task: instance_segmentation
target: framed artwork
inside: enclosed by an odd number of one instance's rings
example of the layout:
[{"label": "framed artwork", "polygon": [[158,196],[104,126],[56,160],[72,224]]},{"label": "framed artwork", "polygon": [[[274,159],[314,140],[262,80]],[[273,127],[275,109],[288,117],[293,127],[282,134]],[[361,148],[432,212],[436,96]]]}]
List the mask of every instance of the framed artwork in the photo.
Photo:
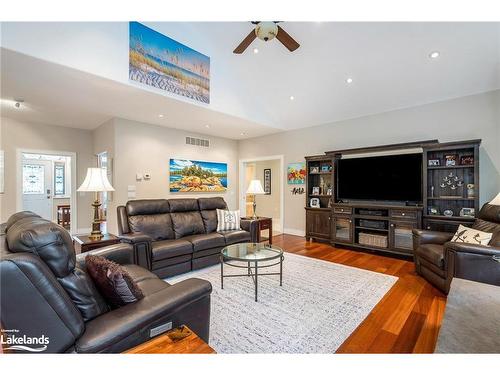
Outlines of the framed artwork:
[{"label": "framed artwork", "polygon": [[208,104],[210,100],[210,58],[172,39],[137,22],[129,22],[129,79],[152,87],[179,95]]},{"label": "framed artwork", "polygon": [[180,159],[170,159],[170,173],[169,182],[170,192],[225,192],[227,189],[227,163],[210,162]]},{"label": "framed artwork", "polygon": [[320,195],[320,188],[318,187],[312,187],[312,195]]},{"label": "framed artwork", "polygon": [[317,166],[312,166],[314,167],[310,167],[310,173],[313,174],[318,173],[320,172],[320,168]]},{"label": "framed artwork", "polygon": [[263,189],[264,187],[265,194],[270,195],[271,193],[271,169],[264,169],[264,184]]},{"label": "framed artwork", "polygon": [[287,180],[288,184],[305,184],[306,172],[305,162],[300,162],[298,163],[292,163],[288,164],[287,173]]}]

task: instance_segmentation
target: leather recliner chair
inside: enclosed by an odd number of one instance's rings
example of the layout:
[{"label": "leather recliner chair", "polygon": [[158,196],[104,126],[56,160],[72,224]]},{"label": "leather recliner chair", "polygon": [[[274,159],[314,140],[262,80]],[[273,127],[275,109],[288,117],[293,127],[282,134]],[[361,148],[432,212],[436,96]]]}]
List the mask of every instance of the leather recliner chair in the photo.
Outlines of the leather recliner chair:
[{"label": "leather recliner chair", "polygon": [[[146,341],[170,327],[176,327],[186,324],[204,340],[208,343],[209,335],[210,303],[211,284],[207,281],[192,278],[171,286],[147,270],[134,264],[134,250],[130,244],[113,245],[75,256],[71,235],[62,227],[30,212],[21,212],[11,216],[3,228],[4,232],[0,237],[0,264],[1,288],[0,319],[4,334],[36,338],[44,335],[49,341],[43,353],[74,352],[78,353],[121,352]],[[97,290],[91,279],[86,273],[85,258],[87,254],[101,255],[122,265],[143,291],[144,299],[115,309],[111,308]]]},{"label": "leather recliner chair", "polygon": [[500,206],[485,204],[479,212],[472,228],[493,234],[488,246],[457,242],[450,242],[455,233],[450,233],[413,229],[413,243],[416,272],[422,276],[447,295],[449,290],[452,278],[456,277],[500,286]]},{"label": "leather recliner chair", "polygon": [[133,244],[139,264],[150,269],[154,273],[163,278],[216,264],[220,261],[220,250],[227,245],[244,242],[256,242],[258,226],[257,220],[241,220],[241,229],[217,232],[217,218],[216,209],[227,209],[227,205],[223,198],[219,197],[194,199],[149,199],[128,201],[126,205],[117,207],[118,227],[119,236],[122,242]]}]

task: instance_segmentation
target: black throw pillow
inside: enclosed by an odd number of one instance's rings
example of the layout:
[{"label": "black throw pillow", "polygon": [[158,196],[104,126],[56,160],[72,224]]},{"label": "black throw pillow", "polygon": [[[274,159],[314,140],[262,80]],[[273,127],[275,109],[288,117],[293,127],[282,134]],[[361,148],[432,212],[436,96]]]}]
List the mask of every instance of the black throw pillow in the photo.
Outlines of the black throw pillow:
[{"label": "black throw pillow", "polygon": [[120,265],[101,256],[89,255],[85,258],[87,271],[94,282],[98,290],[112,307],[119,307],[131,303],[136,302],[144,297],[143,292],[133,280],[131,276]]}]

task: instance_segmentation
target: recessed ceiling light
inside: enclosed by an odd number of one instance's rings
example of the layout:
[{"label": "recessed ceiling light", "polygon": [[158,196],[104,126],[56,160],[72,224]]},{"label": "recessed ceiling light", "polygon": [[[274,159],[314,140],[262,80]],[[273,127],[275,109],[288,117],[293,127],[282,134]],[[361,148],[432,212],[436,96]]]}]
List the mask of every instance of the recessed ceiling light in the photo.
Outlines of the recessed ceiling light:
[{"label": "recessed ceiling light", "polygon": [[430,53],[429,56],[429,57],[433,59],[437,59],[440,55],[440,52],[438,51],[434,51]]},{"label": "recessed ceiling light", "polygon": [[242,136],[247,135],[243,132],[241,132],[240,135]]},{"label": "recessed ceiling light", "polygon": [[295,99],[294,96],[290,96],[289,100],[290,99],[292,101]]},{"label": "recessed ceiling light", "polygon": [[254,48],[253,50],[254,54],[258,54],[259,52],[258,48]]},{"label": "recessed ceiling light", "polygon": [[346,83],[351,84],[353,81],[353,79],[349,77],[349,78],[346,79]]},{"label": "recessed ceiling light", "polygon": [[206,124],[208,125],[205,125],[206,128],[210,128],[210,125]]},{"label": "recessed ceiling light", "polygon": [[163,114],[159,114],[158,116],[159,118],[163,118],[165,116]]}]

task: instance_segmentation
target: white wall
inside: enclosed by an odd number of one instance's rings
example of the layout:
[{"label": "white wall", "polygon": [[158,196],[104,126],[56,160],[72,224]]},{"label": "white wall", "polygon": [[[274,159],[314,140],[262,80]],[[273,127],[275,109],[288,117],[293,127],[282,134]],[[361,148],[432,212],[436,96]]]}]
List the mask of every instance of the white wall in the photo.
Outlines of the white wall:
[{"label": "white wall", "polygon": [[271,169],[271,195],[257,195],[256,198],[258,216],[271,217],[273,220],[273,229],[276,231],[281,231],[280,224],[280,201],[281,185],[280,160],[268,160],[264,161],[259,161],[255,162],[255,170],[256,174],[255,178],[259,179],[264,187],[264,169]]},{"label": "white wall", "polygon": [[[114,170],[113,183],[115,190],[112,201],[109,205],[108,220],[108,228],[110,232],[117,233],[116,218],[116,206],[125,204],[128,199],[128,186],[133,185],[136,189],[136,199],[198,197],[222,196],[226,201],[230,209],[237,209],[238,161],[238,147],[236,141],[222,138],[210,137],[210,148],[205,148],[185,144],[185,136],[194,136],[207,137],[178,130],[121,119],[113,119],[114,138],[114,150]],[[169,164],[170,158],[177,158],[228,163],[228,190],[224,193],[169,193]],[[136,181],[136,173],[151,173],[152,178],[148,180]],[[104,151],[105,146],[100,146],[99,152]],[[101,135],[105,131],[101,129]]]},{"label": "white wall", "polygon": [[[437,139],[442,142],[482,138],[482,144],[480,150],[480,199],[482,204],[500,192],[500,90],[488,93],[471,96],[344,121],[245,140],[239,142],[239,159],[248,159],[268,154],[284,154],[285,169],[287,164],[304,160],[304,156],[319,154],[332,150],[433,139]],[[303,233],[305,229],[305,214],[304,209],[305,199],[303,195],[291,196],[289,184],[285,189],[284,226],[286,232]],[[282,182],[286,183],[285,171],[282,175]]]},{"label": "white wall", "polygon": [[[16,202],[16,165],[17,149],[66,151],[76,153],[76,178],[77,184],[81,183],[85,177],[87,168],[95,164],[92,149],[92,135],[90,131],[71,128],[22,122],[3,117],[0,118],[2,133],[0,144],[0,148],[5,150],[5,194],[0,194],[2,200],[1,209],[1,222],[7,221],[8,217],[17,211]],[[78,193],[77,198],[78,213],[77,219],[78,229],[86,229],[91,227],[92,215],[91,211],[92,193]]]}]

